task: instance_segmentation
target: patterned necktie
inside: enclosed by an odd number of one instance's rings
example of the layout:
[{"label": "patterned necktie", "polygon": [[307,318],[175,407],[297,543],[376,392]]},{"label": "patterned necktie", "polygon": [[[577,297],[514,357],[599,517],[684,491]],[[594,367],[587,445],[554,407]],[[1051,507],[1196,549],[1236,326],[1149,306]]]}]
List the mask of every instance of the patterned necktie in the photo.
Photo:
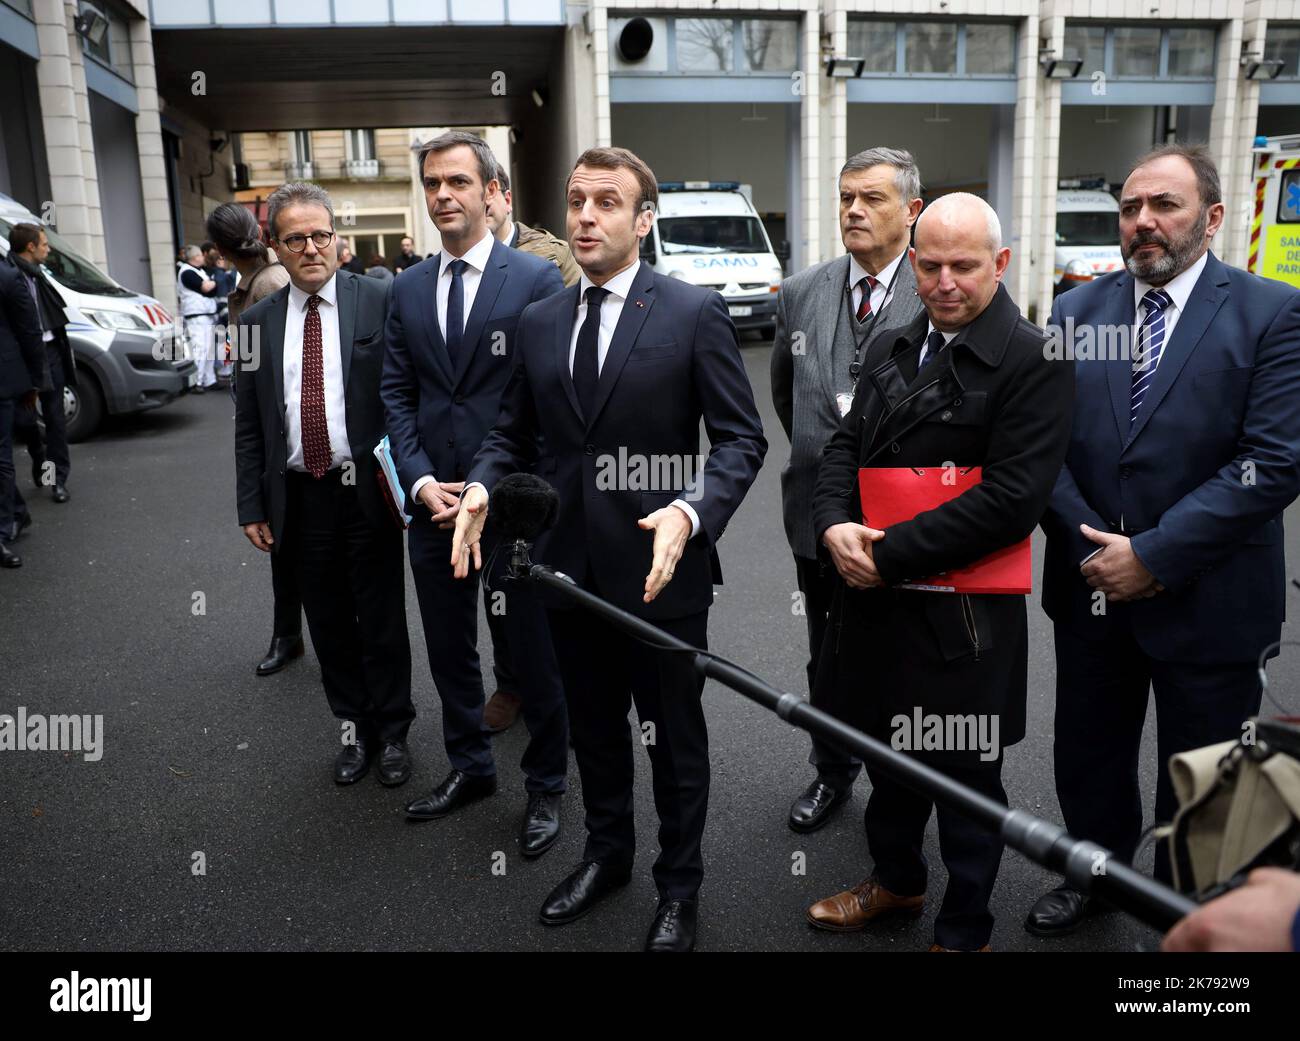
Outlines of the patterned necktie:
[{"label": "patterned necktie", "polygon": [[598,342],[600,323],[600,307],[603,300],[609,295],[609,291],[592,285],[586,291],[587,313],[578,335],[574,357],[572,377],[584,418],[590,420],[593,412],[599,375],[598,358]]},{"label": "patterned necktie", "polygon": [[918,374],[935,358],[945,345],[943,332],[934,329],[928,336],[926,342],[926,351],[918,366]]},{"label": "patterned necktie", "polygon": [[874,276],[866,275],[858,281],[857,285],[861,290],[861,299],[856,314],[857,323],[862,323],[872,316],[871,293],[878,281]]},{"label": "patterned necktie", "polygon": [[464,328],[464,294],[462,277],[469,264],[463,260],[458,259],[452,261],[448,266],[452,276],[449,291],[446,310],[446,332],[445,341],[453,368],[457,365],[461,348]]},{"label": "patterned necktie", "polygon": [[329,470],[332,456],[326,413],[324,392],[322,323],[319,313],[320,296],[312,295],[307,302],[308,309],[304,325],[300,405],[300,424],[304,466],[314,478],[319,479]]},{"label": "patterned necktie", "polygon": [[1141,303],[1146,312],[1137,334],[1137,349],[1134,353],[1131,389],[1130,426],[1134,422],[1159,362],[1165,338],[1165,310],[1173,301],[1163,289],[1151,289],[1143,297]]}]

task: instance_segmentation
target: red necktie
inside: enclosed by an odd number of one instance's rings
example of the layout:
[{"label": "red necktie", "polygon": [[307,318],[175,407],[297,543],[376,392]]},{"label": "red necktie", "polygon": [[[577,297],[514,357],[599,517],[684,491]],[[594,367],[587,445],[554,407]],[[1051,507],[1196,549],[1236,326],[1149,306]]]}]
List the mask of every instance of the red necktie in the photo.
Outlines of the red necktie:
[{"label": "red necktie", "polygon": [[861,301],[856,314],[857,323],[862,323],[872,315],[871,298],[872,289],[878,284],[877,279],[872,276],[868,275],[860,279],[858,284],[861,289]]},{"label": "red necktie", "polygon": [[322,324],[318,310],[320,297],[313,294],[308,300],[308,310],[304,325],[300,412],[300,422],[304,464],[313,477],[319,479],[329,470],[332,456],[324,399],[323,354]]}]

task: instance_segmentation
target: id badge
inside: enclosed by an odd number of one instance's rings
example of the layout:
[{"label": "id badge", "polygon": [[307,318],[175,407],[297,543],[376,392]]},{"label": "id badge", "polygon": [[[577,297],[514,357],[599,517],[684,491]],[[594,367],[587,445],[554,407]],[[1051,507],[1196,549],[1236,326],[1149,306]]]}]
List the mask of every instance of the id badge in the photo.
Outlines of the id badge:
[{"label": "id badge", "polygon": [[847,416],[851,408],[854,396],[853,393],[837,393],[836,399],[841,418]]}]

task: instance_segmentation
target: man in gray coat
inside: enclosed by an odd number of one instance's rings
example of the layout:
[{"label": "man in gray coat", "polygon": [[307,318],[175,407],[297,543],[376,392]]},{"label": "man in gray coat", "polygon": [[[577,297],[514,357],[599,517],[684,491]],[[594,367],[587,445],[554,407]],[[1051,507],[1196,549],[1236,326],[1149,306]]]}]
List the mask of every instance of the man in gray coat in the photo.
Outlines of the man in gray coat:
[{"label": "man in gray coat", "polygon": [[[814,679],[829,611],[834,570],[824,553],[819,555],[811,513],[812,496],[823,448],[849,409],[863,360],[872,344],[882,338],[893,339],[923,311],[907,254],[912,228],[922,209],[920,174],[912,155],[905,151],[882,147],[865,150],[849,158],[840,173],[838,188],[842,241],[849,254],[810,268],[783,281],[780,291],[770,375],[775,409],[791,443],[791,453],[781,473],[784,525],[794,555],[800,599],[808,627],[810,657],[807,668],[810,692],[818,691]],[[824,825],[835,808],[847,799],[862,764],[842,749],[813,738],[810,760],[818,775],[791,807],[789,825],[794,831],[810,832]],[[831,712],[834,706],[819,703],[814,692],[813,706]]]}]

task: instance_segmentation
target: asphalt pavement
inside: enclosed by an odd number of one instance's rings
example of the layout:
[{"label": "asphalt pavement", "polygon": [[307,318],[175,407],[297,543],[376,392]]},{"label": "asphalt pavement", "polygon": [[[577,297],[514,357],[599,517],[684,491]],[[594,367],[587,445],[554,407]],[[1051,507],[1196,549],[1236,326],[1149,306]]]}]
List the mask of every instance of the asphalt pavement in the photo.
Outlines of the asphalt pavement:
[{"label": "asphalt pavement", "polygon": [[[416,770],[405,788],[386,790],[372,776],[347,789],[330,780],[340,730],[327,709],[313,652],[276,677],[253,676],[271,634],[269,563],[243,536],[235,517],[231,400],[211,392],[108,427],[95,440],[73,447],[72,502],[59,506],[32,490],[23,452],[17,470],[36,523],[17,545],[25,567],[0,573],[0,712],[103,714],[103,758],[44,751],[0,751],[0,947],[19,950],[242,950],[365,949],[638,950],[656,907],[650,868],[657,849],[648,760],[638,756],[636,806],[639,844],[634,882],[584,919],[561,929],[539,925],[535,914],[546,893],[580,858],[583,840],[580,786],[572,765],[560,841],[537,862],[520,858],[515,834],[525,799],[519,763],[527,738],[523,723],[495,739],[500,792],[443,821],[410,825],[402,806],[439,783],[448,769],[413,587],[406,585],[418,717],[410,735]],[[807,906],[861,880],[871,869],[861,820],[869,788],[865,776],[831,825],[810,836],[786,827],[788,805],[811,779],[807,735],[712,681],[705,692],[713,770],[699,936],[700,950],[925,950],[946,880],[932,817],[925,844],[932,872],[925,916],[846,936],[817,932],[804,923]],[[747,339],[743,351],[771,446],[762,472],[719,546],[725,577],[710,617],[710,647],[783,689],[805,693],[806,626],[793,609],[796,577],[782,527],[778,474],[789,448],[771,408],[765,343]],[[1005,753],[1004,782],[1011,804],[1059,823],[1052,773],[1054,667],[1050,627],[1031,597],[1028,737]],[[1156,934],[1120,913],[1092,919],[1074,936],[1049,942],[1029,936],[1020,924],[1033,900],[1055,882],[1049,873],[1008,850],[993,898],[995,950],[1131,950],[1154,947]],[[1274,687],[1294,711],[1300,655],[1289,648],[1270,670]],[[1155,775],[1152,708],[1143,749],[1143,788],[1149,814]],[[480,646],[490,691],[490,642],[481,623]],[[1299,524],[1293,517],[1287,545],[1294,561]],[[1041,562],[1041,537],[1035,537],[1035,576]]]}]

